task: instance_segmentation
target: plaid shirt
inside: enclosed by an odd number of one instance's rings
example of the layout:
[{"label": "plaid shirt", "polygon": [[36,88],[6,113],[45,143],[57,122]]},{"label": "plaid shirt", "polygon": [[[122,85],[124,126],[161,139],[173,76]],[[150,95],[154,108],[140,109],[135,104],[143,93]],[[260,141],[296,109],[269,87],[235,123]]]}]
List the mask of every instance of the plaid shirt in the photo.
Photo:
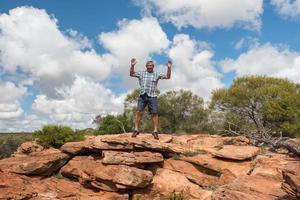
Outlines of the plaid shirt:
[{"label": "plaid shirt", "polygon": [[150,73],[145,70],[146,71],[138,71],[133,75],[139,79],[140,91],[140,95],[147,93],[148,96],[152,97],[156,97],[157,95],[157,88],[158,80],[166,78],[166,75],[160,72],[153,71],[153,73]]}]

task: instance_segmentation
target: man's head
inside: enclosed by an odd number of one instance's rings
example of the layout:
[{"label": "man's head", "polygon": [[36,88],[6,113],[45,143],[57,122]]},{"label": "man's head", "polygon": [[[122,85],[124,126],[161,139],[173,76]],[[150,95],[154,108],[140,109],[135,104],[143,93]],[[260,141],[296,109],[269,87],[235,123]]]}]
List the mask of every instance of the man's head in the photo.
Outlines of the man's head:
[{"label": "man's head", "polygon": [[149,62],[148,60],[146,64],[147,72],[152,73],[154,68],[154,62],[150,60]]}]

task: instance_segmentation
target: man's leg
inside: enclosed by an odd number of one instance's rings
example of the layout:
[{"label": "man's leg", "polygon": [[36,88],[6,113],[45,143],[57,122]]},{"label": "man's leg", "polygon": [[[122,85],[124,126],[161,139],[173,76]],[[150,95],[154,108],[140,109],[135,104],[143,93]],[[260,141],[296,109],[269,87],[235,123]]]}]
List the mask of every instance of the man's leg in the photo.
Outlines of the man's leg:
[{"label": "man's leg", "polygon": [[155,97],[151,97],[149,101],[149,110],[152,114],[153,118],[153,123],[154,129],[152,133],[152,134],[155,139],[159,139],[158,134],[158,111],[157,98]]},{"label": "man's leg", "polygon": [[154,132],[157,132],[158,130],[158,114],[157,113],[153,113],[153,120]]},{"label": "man's leg", "polygon": [[136,112],[134,122],[134,127],[135,125],[134,130],[132,136],[132,137],[136,137],[139,134],[140,122],[143,112],[143,111],[145,107],[147,102],[145,100],[144,96],[139,96],[138,100],[138,104],[137,107],[138,111]]},{"label": "man's leg", "polygon": [[143,114],[143,112],[137,111],[135,115],[135,130],[139,130],[140,126],[140,121]]}]

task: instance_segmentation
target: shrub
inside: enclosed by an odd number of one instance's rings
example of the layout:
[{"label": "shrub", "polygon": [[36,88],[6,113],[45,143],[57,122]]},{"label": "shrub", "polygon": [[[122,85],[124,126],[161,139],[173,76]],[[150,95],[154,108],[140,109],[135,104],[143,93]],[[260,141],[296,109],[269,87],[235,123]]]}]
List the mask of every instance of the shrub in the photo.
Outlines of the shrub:
[{"label": "shrub", "polygon": [[182,191],[178,192],[174,191],[171,193],[170,194],[166,199],[167,200],[184,200],[185,199],[184,196],[184,192]]},{"label": "shrub", "polygon": [[73,129],[67,126],[57,125],[44,125],[41,130],[36,131],[33,133],[34,137],[38,138],[38,142],[42,145],[47,148],[50,147],[58,148],[67,142],[83,140],[84,136],[82,132],[74,132]]}]

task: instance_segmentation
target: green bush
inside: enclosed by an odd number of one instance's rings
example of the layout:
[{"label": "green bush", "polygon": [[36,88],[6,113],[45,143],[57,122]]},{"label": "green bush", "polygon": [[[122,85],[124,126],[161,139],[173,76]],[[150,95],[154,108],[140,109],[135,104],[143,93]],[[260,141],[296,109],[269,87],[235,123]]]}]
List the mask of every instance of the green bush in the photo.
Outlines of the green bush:
[{"label": "green bush", "polygon": [[132,127],[130,125],[131,123],[127,120],[129,120],[127,116],[124,114],[122,115],[118,115],[116,116],[112,115],[108,115],[103,117],[99,116],[97,116],[97,121],[96,123],[98,127],[97,128],[94,132],[94,135],[111,134],[115,134],[122,133],[126,132],[131,131]]},{"label": "green bush", "polygon": [[183,191],[178,192],[174,191],[171,193],[170,194],[166,199],[167,200],[184,200],[185,198],[184,199],[184,195]]},{"label": "green bush", "polygon": [[67,126],[59,125],[44,125],[41,130],[36,131],[33,133],[34,137],[38,138],[38,142],[43,146],[47,148],[50,147],[58,148],[64,144],[64,143],[69,142],[83,140],[84,136],[82,132],[74,132],[73,129]]}]

